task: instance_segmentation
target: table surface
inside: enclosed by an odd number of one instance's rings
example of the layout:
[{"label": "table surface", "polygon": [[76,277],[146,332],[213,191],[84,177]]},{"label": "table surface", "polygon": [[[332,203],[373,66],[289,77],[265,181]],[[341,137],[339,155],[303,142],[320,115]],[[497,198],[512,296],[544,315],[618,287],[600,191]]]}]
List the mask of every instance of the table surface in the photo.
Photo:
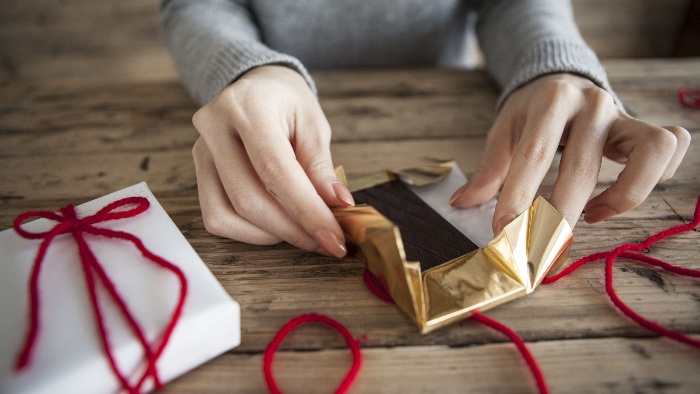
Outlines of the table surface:
[{"label": "table surface", "polygon": [[[8,228],[16,215],[26,210],[55,209],[69,203],[80,203],[145,180],[169,214],[230,295],[242,305],[242,345],[170,383],[164,393],[263,392],[262,352],[277,330],[292,317],[309,312],[323,313],[343,323],[362,343],[364,362],[353,392],[534,392],[534,381],[514,347],[503,335],[468,320],[423,336],[396,307],[382,302],[367,290],[362,280],[363,265],[353,257],[339,260],[301,251],[287,244],[255,246],[212,236],[205,231],[199,209],[191,147],[197,136],[190,119],[196,109],[173,74],[135,78],[19,78],[1,83],[0,99],[0,228]],[[343,164],[350,178],[388,168],[410,167],[436,159],[454,159],[467,174],[475,169],[484,146],[484,136],[493,118],[497,91],[484,72],[430,69],[400,70],[327,71],[315,73],[321,103],[334,131],[332,151],[335,164]],[[490,311],[486,314],[506,324],[525,339],[541,367],[553,392],[697,392],[700,387],[700,352],[642,329],[615,309],[605,293],[602,263],[591,263],[557,284],[542,286],[532,294]],[[577,224],[570,262],[585,255],[644,238],[660,230],[690,221],[700,188],[700,110],[681,107],[676,98],[679,87],[700,87],[700,59],[618,60],[605,62],[613,86],[633,114],[652,123],[687,127],[693,137],[689,152],[674,178],[657,187],[639,208],[598,225]],[[672,329],[700,338],[700,282],[621,259],[615,266],[616,287],[621,297],[640,313]],[[330,392],[338,384],[352,360],[341,337],[323,326],[309,325],[287,337],[275,361],[275,373],[284,392]],[[647,254],[684,267],[700,268],[700,235],[697,230],[656,243]],[[622,167],[607,161],[603,165],[596,193],[610,185]],[[553,164],[539,192],[546,196],[551,192],[558,166]]]}]

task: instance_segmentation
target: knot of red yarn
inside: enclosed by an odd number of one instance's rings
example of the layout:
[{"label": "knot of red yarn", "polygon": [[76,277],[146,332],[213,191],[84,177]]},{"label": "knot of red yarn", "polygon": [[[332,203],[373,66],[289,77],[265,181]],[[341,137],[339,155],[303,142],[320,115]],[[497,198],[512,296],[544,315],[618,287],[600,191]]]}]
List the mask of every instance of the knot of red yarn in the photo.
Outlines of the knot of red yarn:
[{"label": "knot of red yarn", "polygon": [[[164,350],[181,315],[187,292],[187,281],[181,269],[147,249],[140,239],[129,233],[95,226],[95,224],[137,216],[149,208],[150,203],[146,197],[128,197],[109,204],[93,215],[79,218],[73,204],[60,209],[59,213],[48,211],[32,211],[21,214],[14,220],[14,229],[21,236],[28,239],[42,239],[32,267],[29,286],[30,314],[30,323],[24,344],[15,364],[16,371],[25,368],[29,363],[39,329],[39,276],[46,253],[53,239],[62,234],[71,234],[77,243],[81,260],[81,264],[96,320],[102,346],[114,374],[124,389],[130,393],[138,393],[146,380],[151,376],[156,387],[162,387],[156,368],[156,363]],[[129,241],[141,252],[144,257],[176,275],[180,283],[180,295],[171,319],[163,332],[159,345],[149,343],[142,329],[104,269],[90,249],[85,239],[85,234]],[[113,354],[104,321],[103,312],[97,299],[97,281],[101,282],[125,319],[142,347],[147,361],[146,369],[135,385],[120,371]],[[59,222],[51,229],[44,232],[31,232],[22,228],[22,223],[32,218],[42,218]],[[119,209],[129,205],[130,209]]]}]

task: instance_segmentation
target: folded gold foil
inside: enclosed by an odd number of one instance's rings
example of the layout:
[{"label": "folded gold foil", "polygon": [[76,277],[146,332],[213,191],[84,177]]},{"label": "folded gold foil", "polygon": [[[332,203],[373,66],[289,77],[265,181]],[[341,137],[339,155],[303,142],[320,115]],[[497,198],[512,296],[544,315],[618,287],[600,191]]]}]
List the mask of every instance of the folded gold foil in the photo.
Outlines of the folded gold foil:
[{"label": "folded gold foil", "polygon": [[399,228],[369,205],[335,209],[334,213],[345,234],[347,242],[355,247],[357,256],[390,294],[399,308],[417,325],[421,333],[429,332],[470,316],[477,311],[481,312],[530,293],[539,285],[549,270],[566,260],[573,240],[572,231],[565,219],[543,197],[538,197],[528,210],[524,212],[509,224],[484,247],[425,271],[421,273],[420,262],[407,260]]}]

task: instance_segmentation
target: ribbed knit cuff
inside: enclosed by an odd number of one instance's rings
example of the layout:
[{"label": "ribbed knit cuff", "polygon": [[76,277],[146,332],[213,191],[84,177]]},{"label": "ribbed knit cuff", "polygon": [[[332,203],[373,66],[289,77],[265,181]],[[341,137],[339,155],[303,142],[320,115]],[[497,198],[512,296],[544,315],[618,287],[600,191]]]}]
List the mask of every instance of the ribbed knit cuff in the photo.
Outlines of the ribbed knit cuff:
[{"label": "ribbed knit cuff", "polygon": [[260,43],[247,41],[243,43],[233,43],[229,46],[224,46],[214,57],[208,67],[208,71],[202,75],[198,87],[198,91],[194,92],[195,98],[200,104],[204,104],[212,100],[225,88],[253,68],[265,65],[280,65],[288,67],[298,72],[306,81],[313,93],[317,94],[315,83],[306,69],[299,60],[291,56],[280,53],[271,49]]},{"label": "ribbed knit cuff", "polygon": [[553,39],[539,41],[524,49],[521,56],[517,61],[515,69],[518,70],[504,87],[497,104],[497,110],[499,110],[509,95],[518,88],[537,78],[548,74],[559,73],[569,73],[578,75],[589,79],[598,86],[604,89],[612,95],[616,104],[622,108],[622,104],[610,86],[606,73],[595,53],[583,43],[579,42],[564,41]]}]

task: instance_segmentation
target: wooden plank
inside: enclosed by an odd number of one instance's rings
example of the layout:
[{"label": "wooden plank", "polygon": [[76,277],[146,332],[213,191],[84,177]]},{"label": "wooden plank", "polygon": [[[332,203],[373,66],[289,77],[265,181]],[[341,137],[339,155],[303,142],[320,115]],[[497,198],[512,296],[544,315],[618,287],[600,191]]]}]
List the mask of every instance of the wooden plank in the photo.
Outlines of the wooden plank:
[{"label": "wooden plank", "polygon": [[[695,393],[700,383],[699,375],[700,361],[695,351],[664,339],[633,339],[614,338],[540,342],[527,344],[543,370],[551,391],[557,393],[615,393],[636,392]],[[363,365],[351,391],[359,393],[404,393],[408,392],[463,393],[512,393],[535,392],[535,382],[511,343],[491,344],[464,347],[426,346],[385,349],[363,348]],[[168,394],[183,393],[218,393],[265,392],[265,384],[262,373],[262,355],[256,354],[229,352],[169,384],[163,392]],[[280,387],[285,393],[324,393],[333,392],[351,364],[351,356],[347,350],[323,350],[315,352],[301,352],[285,351],[276,355],[273,371]],[[303,327],[292,333],[285,343],[296,344],[298,335],[309,328]],[[323,329],[318,336],[333,336],[329,329]],[[475,327],[480,331],[488,330],[482,327]]]},{"label": "wooden plank", "polygon": [[[11,198],[39,199],[96,196],[145,180],[158,193],[192,190],[196,184],[190,149],[188,145],[184,148],[135,152],[91,152],[70,154],[9,157],[1,157],[4,171],[0,173],[0,195],[6,199]],[[407,168],[427,163],[432,159],[455,159],[465,172],[470,173],[479,162],[484,145],[483,138],[459,138],[455,139],[443,139],[411,140],[394,142],[344,143],[333,144],[331,150],[335,163],[344,165],[349,176],[359,176],[389,168]],[[695,188],[700,183],[700,173],[694,170],[700,167],[700,144],[693,143],[690,148],[676,178],[669,181],[669,185],[675,186],[680,181]],[[599,179],[600,185],[610,184],[620,171],[621,165],[605,160]],[[544,180],[544,187],[553,185],[556,178],[556,162]],[[78,142],[66,140],[68,149]],[[161,141],[165,144],[179,144],[180,142]],[[196,137],[192,134],[191,141]]]},{"label": "wooden plank", "polygon": [[[141,152],[191,146],[197,135],[189,120],[197,108],[176,80],[151,80],[116,79],[111,81],[39,80],[26,80],[10,83],[0,90],[0,139],[0,156],[33,156],[42,152],[70,153],[133,150]],[[333,142],[399,140],[423,138],[440,138],[484,135],[493,120],[496,91],[484,73],[443,70],[431,74],[428,70],[389,70],[378,73],[373,77],[365,71],[340,72],[337,78],[327,73],[314,74],[321,90],[321,102],[334,131]],[[635,62],[615,61],[606,63],[617,92],[628,107],[643,120],[662,125],[676,124],[698,131],[700,113],[677,103],[678,87],[700,85],[700,64],[696,61],[661,61]],[[648,79],[649,74],[659,75]]]},{"label": "wooden plank", "polygon": [[618,58],[635,57],[639,58],[672,56],[676,40],[687,11],[689,0],[669,0],[665,1],[637,0],[608,1],[604,0],[573,0],[574,15],[582,35],[587,42],[597,53],[601,58]]},{"label": "wooden plank", "polygon": [[[324,313],[344,321],[352,331],[368,335],[366,346],[451,345],[480,343],[495,336],[475,330],[472,324],[460,323],[424,336],[419,334],[414,325],[394,306],[385,304],[368,291],[362,281],[362,265],[353,258],[337,260],[301,251],[286,244],[271,247],[255,246],[211,236],[204,231],[195,196],[191,194],[166,197],[158,196],[164,207],[227,291],[242,305],[243,341],[240,351],[261,351],[279,326],[292,317],[309,312]],[[542,287],[532,295],[497,308],[490,314],[510,325],[528,340],[602,337],[614,335],[645,336],[651,334],[638,327],[614,310],[604,293],[602,263],[592,263],[560,283]],[[674,329],[694,333],[700,332],[700,322],[694,312],[698,304],[697,286],[693,281],[641,266],[636,263],[621,261],[615,273],[620,296],[641,313]],[[667,206],[652,208],[645,203],[645,212],[656,212],[660,218],[618,218],[597,226],[583,225],[575,230],[576,242],[570,261],[586,254],[611,248],[621,243],[639,240],[668,226],[670,211]],[[674,237],[651,249],[652,256],[691,268],[699,268],[697,232]],[[336,337],[319,336],[317,331],[309,330],[307,334],[300,335],[298,348],[311,349],[342,346],[341,340]],[[9,223],[12,218],[4,213],[31,209],[31,201],[11,201],[1,209],[3,223]]]}]

